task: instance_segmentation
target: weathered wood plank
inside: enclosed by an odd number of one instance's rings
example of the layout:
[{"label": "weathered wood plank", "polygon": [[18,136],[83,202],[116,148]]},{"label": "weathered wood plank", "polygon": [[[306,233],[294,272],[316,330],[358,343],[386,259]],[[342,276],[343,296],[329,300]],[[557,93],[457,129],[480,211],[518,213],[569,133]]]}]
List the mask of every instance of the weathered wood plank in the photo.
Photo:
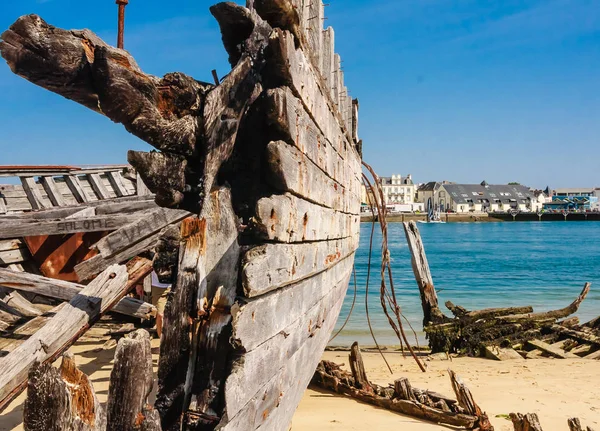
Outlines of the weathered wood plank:
[{"label": "weathered wood plank", "polygon": [[0,232],[0,239],[5,238],[15,238],[24,236],[47,235],[61,235],[80,232],[89,232],[108,231],[115,230],[130,223],[134,217],[138,218],[141,214],[135,216],[131,215],[105,215],[93,217],[64,220],[21,220],[3,223],[2,229]]},{"label": "weathered wood plank", "polygon": [[244,256],[242,263],[242,283],[245,295],[250,298],[258,296],[299,281],[317,274],[330,268],[354,252],[358,246],[357,237],[349,237],[341,240],[326,241],[298,244],[265,244],[249,250]]},{"label": "weathered wood plank", "polygon": [[65,182],[73,195],[77,201],[77,202],[82,203],[86,203],[91,201],[91,199],[83,188],[81,184],[77,175],[66,175],[62,178],[64,178]]},{"label": "weathered wood plank", "polygon": [[234,332],[233,337],[239,345],[244,347],[246,351],[250,351],[266,340],[272,337],[296,320],[309,309],[327,295],[329,291],[337,286],[349,276],[353,263],[353,254],[328,270],[298,283],[250,300],[245,304],[236,304],[232,309]]},{"label": "weathered wood plank", "polygon": [[117,171],[111,171],[106,174],[109,182],[111,185],[117,197],[123,197],[129,195],[129,193],[124,184],[121,172]]},{"label": "weathered wood plank", "polygon": [[4,214],[8,212],[6,201],[3,195],[0,192],[0,214]]},{"label": "weathered wood plank", "polygon": [[263,198],[258,201],[256,222],[257,226],[266,238],[272,241],[288,243],[338,239],[352,236],[359,230],[360,216],[342,213],[306,201],[287,193],[283,195],[274,195],[268,198]]},{"label": "weathered wood plank", "polygon": [[52,317],[62,308],[67,304],[63,303],[56,307],[31,320],[16,328],[9,334],[5,337],[0,338],[0,357],[5,356],[12,351],[18,346],[24,342],[27,338],[35,333],[44,326],[48,319]]},{"label": "weathered wood plank", "polygon": [[86,207],[64,218],[67,220],[71,219],[86,218],[92,217],[96,216],[96,208],[94,207]]},{"label": "weathered wood plank", "polygon": [[96,247],[103,257],[109,257],[159,231],[170,224],[176,223],[191,215],[191,213],[181,210],[175,210],[159,208],[152,211],[145,216],[126,225],[106,236],[96,244]]},{"label": "weathered wood plank", "polygon": [[310,55],[314,63],[314,65],[319,73],[322,62],[321,58],[322,56],[323,34],[324,8],[322,0],[308,0],[308,11],[309,15],[308,20],[308,27],[307,31],[308,35],[308,42],[310,49]]},{"label": "weathered wood plank", "polygon": [[0,251],[0,265],[6,265],[10,264],[23,262],[29,260],[31,256],[27,248],[24,246],[16,249]]},{"label": "weathered wood plank", "polygon": [[56,184],[55,179],[51,176],[44,176],[40,178],[40,182],[45,190],[49,199],[54,206],[65,206],[66,202],[62,195],[59,191]]},{"label": "weathered wood plank", "polygon": [[145,196],[153,194],[151,192],[146,185],[139,174],[140,173],[136,173],[136,192],[138,196]]},{"label": "weathered wood plank", "polygon": [[[295,146],[309,159],[322,169],[329,177],[342,184],[359,196],[360,171],[356,173],[351,165],[345,158],[350,157],[345,153],[340,153],[322,133],[315,123],[313,118],[309,116],[300,100],[296,98],[288,87],[267,90],[266,94],[267,120],[270,125],[281,133],[281,139]],[[356,181],[349,181],[355,177]]]},{"label": "weathered wood plank", "polygon": [[131,269],[131,275],[125,266],[115,265],[109,268],[92,282],[46,323],[46,325],[8,355],[0,360],[0,368],[4,371],[0,376],[0,410],[4,408],[24,387],[29,368],[36,362],[50,362],[63,352],[74,342],[105,312],[113,306],[139,279],[147,274],[151,269],[149,262],[140,260]]},{"label": "weathered wood plank", "polygon": [[21,315],[30,318],[39,316],[43,313],[37,308],[31,302],[15,291],[8,291],[8,289],[0,288],[0,290],[7,291],[1,302],[11,308],[17,311]]},{"label": "weathered wood plank", "polygon": [[120,339],[116,349],[113,368],[110,375],[108,399],[106,407],[106,419],[107,423],[106,430],[123,431],[138,429],[144,430],[145,426],[141,422],[146,421],[148,415],[145,410],[153,410],[148,405],[148,399],[153,387],[153,367],[150,337],[147,331],[140,329]]},{"label": "weathered wood plank", "polygon": [[535,340],[530,340],[526,343],[543,352],[556,358],[562,359],[573,358],[577,358],[577,356],[568,352],[566,352],[561,349],[556,348],[547,343],[540,340],[533,339]]},{"label": "weathered wood plank", "polygon": [[98,173],[92,173],[86,175],[87,178],[93,190],[96,194],[100,200],[110,199],[110,194],[104,183],[104,182]]},{"label": "weathered wood plank", "polygon": [[[0,285],[9,288],[21,291],[33,293],[66,301],[70,301],[86,287],[83,285],[45,277],[38,275],[22,272],[17,272],[0,268]],[[138,318],[148,319],[156,311],[154,306],[131,297],[126,297],[121,300],[113,307],[112,311],[122,314]]]},{"label": "weathered wood plank", "polygon": [[321,72],[328,90],[333,100],[334,74],[334,69],[335,61],[334,63],[335,45],[335,33],[333,27],[329,27],[323,31],[323,52],[322,59]]},{"label": "weathered wood plank", "polygon": [[47,207],[44,203],[39,189],[33,177],[21,177],[20,179],[24,190],[30,203],[32,208],[35,210],[43,209]]},{"label": "weathered wood plank", "polygon": [[142,240],[112,256],[105,258],[101,255],[97,255],[87,260],[76,265],[75,270],[80,281],[84,281],[90,279],[112,265],[124,262],[154,247],[158,238],[159,234],[157,233]]},{"label": "weathered wood plank", "polygon": [[5,251],[7,251],[19,249],[25,247],[25,245],[22,240],[18,239],[10,239],[6,240],[0,240],[0,252]]},{"label": "weathered wood plank", "polygon": [[[239,431],[256,428],[261,426],[265,429],[285,429],[305,389],[321,356],[322,351],[327,343],[343,302],[350,273],[339,281],[328,294],[273,337],[256,348],[244,354],[234,365],[232,374],[228,378],[226,385],[226,398],[228,417],[228,423],[223,429],[229,431]],[[275,421],[282,426],[267,426]],[[264,367],[265,363],[275,365],[270,367]],[[281,402],[286,399],[283,409]]]},{"label": "weathered wood plank", "polygon": [[518,352],[511,348],[503,348],[496,346],[485,346],[485,354],[486,358],[491,359],[503,361],[508,360],[522,360],[524,359]]},{"label": "weathered wood plank", "polygon": [[270,169],[267,179],[272,186],[284,192],[290,192],[304,199],[335,210],[341,212],[359,214],[360,210],[360,197],[344,187],[342,184],[350,184],[354,179],[347,180],[343,179],[341,183],[335,181],[328,176],[315,164],[311,161],[298,149],[282,141],[268,143],[267,150],[267,159]]},{"label": "weathered wood plank", "polygon": [[[331,99],[320,74],[314,68],[312,64],[306,57],[302,50],[296,50],[292,35],[275,28],[274,35],[271,39],[271,45],[275,53],[283,57],[280,62],[289,68],[282,78],[290,85],[300,97],[307,109],[314,118],[325,136],[332,140],[333,145],[341,152],[349,146],[353,147],[350,134],[345,125],[341,112]],[[359,156],[354,152],[356,160],[348,161],[355,164]],[[355,171],[359,170],[358,166]]]},{"label": "weathered wood plank", "polygon": [[415,222],[403,222],[406,239],[411,253],[411,263],[420,294],[424,316],[423,325],[426,326],[431,323],[442,323],[445,319],[445,317],[439,308],[438,301],[426,255],[423,243],[421,239],[420,233]]}]

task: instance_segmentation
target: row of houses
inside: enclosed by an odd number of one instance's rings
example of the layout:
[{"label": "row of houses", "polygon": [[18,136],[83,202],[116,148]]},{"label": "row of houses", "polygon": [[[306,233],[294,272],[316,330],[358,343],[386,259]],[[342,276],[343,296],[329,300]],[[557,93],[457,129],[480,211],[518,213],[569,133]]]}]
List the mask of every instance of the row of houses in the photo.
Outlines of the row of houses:
[{"label": "row of houses", "polygon": [[[505,185],[492,185],[484,181],[479,184],[458,184],[445,181],[424,183],[418,186],[413,182],[412,176],[395,175],[380,178],[385,203],[389,211],[402,212],[412,212],[425,211],[429,203],[435,211],[446,212],[469,213],[520,211],[529,212],[552,211],[589,211],[600,210],[600,188],[560,189],[552,190],[548,188],[544,191],[531,189],[527,187],[516,183]],[[368,196],[366,189],[363,185],[362,196],[363,205],[367,206],[374,200]]]}]

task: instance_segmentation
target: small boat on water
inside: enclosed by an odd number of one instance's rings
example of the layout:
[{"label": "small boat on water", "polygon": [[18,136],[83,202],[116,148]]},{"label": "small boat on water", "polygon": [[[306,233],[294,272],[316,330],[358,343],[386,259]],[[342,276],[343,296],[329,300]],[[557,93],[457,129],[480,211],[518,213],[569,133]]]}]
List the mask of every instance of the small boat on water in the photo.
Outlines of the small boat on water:
[{"label": "small boat on water", "polygon": [[[88,30],[67,31],[53,27],[36,15],[23,16],[1,36],[0,53],[15,74],[104,115],[159,150],[151,152],[129,151],[128,158],[137,179],[135,187],[109,172],[30,172],[22,176],[22,191],[31,207],[12,214],[7,209],[0,221],[1,236],[23,253],[41,256],[32,244],[31,236],[51,238],[52,246],[43,250],[44,260],[61,257],[64,270],[19,276],[2,272],[0,283],[13,291],[23,286],[69,302],[29,327],[29,337],[0,359],[0,411],[26,386],[27,379],[55,378],[50,370],[39,365],[55,360],[109,309],[140,311],[148,306],[122,297],[151,271],[147,252],[154,253],[154,269],[174,284],[166,309],[159,366],[157,402],[149,407],[144,397],[130,405],[119,400],[134,385],[141,394],[148,393],[145,379],[111,381],[108,405],[108,419],[97,410],[71,413],[108,421],[136,419],[151,422],[145,429],[180,430],[286,430],[320,359],[339,314],[348,287],[360,230],[361,142],[358,137],[358,101],[349,97],[339,54],[335,54],[333,28],[322,29],[324,6],[320,0],[300,8],[301,2],[253,0],[245,7],[223,2],[210,8],[219,23],[232,70],[214,83],[201,82],[176,71],[161,78],[145,74],[126,50],[110,46]],[[31,420],[48,420],[34,415],[60,409],[55,398],[31,391],[30,408],[25,409]],[[59,238],[72,242],[67,260]],[[143,183],[153,195],[135,196]],[[70,279],[50,281],[68,269]],[[9,203],[6,194],[0,197],[0,210]],[[121,365],[132,368],[139,360],[132,360]],[[99,300],[80,302],[92,296]]]},{"label": "small boat on water", "polygon": [[419,220],[418,223],[447,223],[441,219],[441,216],[439,211],[434,209],[433,207],[431,198],[429,198],[427,206],[427,219],[426,221],[422,220]]}]

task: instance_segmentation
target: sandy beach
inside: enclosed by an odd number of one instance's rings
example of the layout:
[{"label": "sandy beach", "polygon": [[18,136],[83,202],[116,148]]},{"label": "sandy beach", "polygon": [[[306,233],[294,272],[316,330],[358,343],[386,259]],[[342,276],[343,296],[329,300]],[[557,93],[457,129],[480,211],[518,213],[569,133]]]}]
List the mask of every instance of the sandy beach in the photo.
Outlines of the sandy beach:
[{"label": "sandy beach", "polygon": [[[450,395],[452,391],[446,369],[451,368],[460,375],[468,385],[480,406],[488,413],[496,430],[513,430],[511,422],[504,417],[512,412],[534,412],[539,414],[544,431],[567,430],[567,417],[579,417],[588,427],[600,429],[600,361],[576,359],[563,360],[543,359],[503,362],[470,358],[427,361],[428,373],[421,373],[413,361],[397,353],[385,353],[394,373],[390,375],[379,353],[363,353],[367,372],[371,382],[386,384],[399,377],[408,377],[414,387],[432,390]],[[367,430],[382,430],[401,429],[405,431],[421,431],[449,429],[445,426],[420,421],[310,387],[306,392],[293,420],[292,431]],[[106,400],[114,348],[102,350],[102,342],[89,340],[78,343],[71,349],[81,370],[90,376],[101,403]],[[22,430],[23,392],[0,416],[0,431]],[[348,352],[325,352],[324,359],[347,364]],[[153,340],[154,363],[156,368],[158,359],[158,340]]]}]

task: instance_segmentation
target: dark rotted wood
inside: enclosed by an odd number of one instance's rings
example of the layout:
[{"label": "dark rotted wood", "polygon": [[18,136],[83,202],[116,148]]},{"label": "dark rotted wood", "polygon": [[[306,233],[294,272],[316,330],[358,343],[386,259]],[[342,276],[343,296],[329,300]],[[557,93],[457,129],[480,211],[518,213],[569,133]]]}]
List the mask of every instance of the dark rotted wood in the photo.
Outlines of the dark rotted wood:
[{"label": "dark rotted wood", "polygon": [[512,421],[515,431],[543,431],[536,413],[530,413],[523,415],[519,413],[510,413],[510,417]]},{"label": "dark rotted wood", "polygon": [[467,414],[477,417],[477,427],[482,431],[493,431],[494,429],[487,415],[476,403],[472,394],[468,388],[456,374],[452,370],[448,370],[450,377],[452,386],[457,398],[458,404],[464,409]]},{"label": "dark rotted wood", "polygon": [[415,400],[415,396],[411,384],[407,378],[401,378],[394,381],[394,389],[396,394],[398,398],[405,400]]},{"label": "dark rotted wood", "polygon": [[237,219],[231,207],[231,195],[228,189],[223,188],[213,192],[200,218],[190,218],[182,221],[179,265],[174,290],[165,310],[165,328],[163,334],[159,367],[159,389],[156,406],[161,415],[163,430],[180,429],[182,416],[188,429],[213,429],[219,422],[224,408],[222,390],[228,372],[226,358],[232,348],[228,341],[231,336],[231,314],[229,310],[234,301],[237,289],[237,268],[239,264],[239,247],[237,243]]},{"label": "dark rotted wood", "polygon": [[353,377],[350,373],[340,370],[339,366],[328,361],[321,361],[317,369],[313,378],[312,383],[331,391],[349,396],[363,402],[410,416],[438,423],[464,427],[468,429],[473,429],[478,419],[477,417],[465,413],[449,412],[422,404],[413,400],[394,399],[384,396],[377,395],[386,392],[380,387],[375,387],[375,393],[370,393],[354,387]]},{"label": "dark rotted wood", "polygon": [[165,228],[161,231],[155,246],[155,254],[153,260],[153,268],[160,282],[170,284],[176,279],[178,259],[179,258],[180,234],[180,225],[172,225]]},{"label": "dark rotted wood", "polygon": [[259,15],[273,27],[275,27],[290,31],[296,39],[296,45],[302,43],[306,43],[303,32],[300,26],[300,17],[296,9],[290,0],[254,0],[254,6]]},{"label": "dark rotted wood", "polygon": [[566,328],[560,325],[553,325],[552,330],[559,334],[564,335],[570,338],[586,343],[590,343],[596,346],[600,347],[600,337],[595,335],[592,333],[588,333],[572,329]]},{"label": "dark rotted wood", "polygon": [[187,161],[183,156],[175,154],[152,152],[128,151],[128,161],[136,168],[144,183],[151,190],[156,194],[156,201],[159,205],[174,208],[182,204],[184,199],[184,192],[186,183],[185,172],[187,165]]},{"label": "dark rotted wood", "polygon": [[447,301],[445,304],[448,309],[457,317],[462,318],[467,318],[478,319],[494,317],[517,314],[529,313],[533,312],[533,308],[530,306],[498,308],[492,308],[479,310],[469,311],[458,305],[454,305],[451,301]]},{"label": "dark rotted wood", "polygon": [[426,326],[432,323],[439,323],[449,320],[441,311],[438,304],[437,295],[434,286],[423,243],[421,239],[420,233],[415,222],[413,221],[403,223],[406,237],[411,254],[411,261],[413,270],[419,289],[424,316],[423,325]]},{"label": "dark rotted wood", "polygon": [[25,431],[102,431],[106,430],[105,414],[97,398],[89,378],[77,368],[72,355],[65,353],[59,370],[55,368],[49,363],[34,363],[29,372],[27,396],[24,404],[23,423]]},{"label": "dark rotted wood", "polygon": [[144,410],[148,403],[148,398],[153,386],[152,354],[149,333],[144,330],[138,330],[120,339],[116,349],[114,363],[110,378],[108,398],[106,409],[107,430],[116,431],[128,431],[140,427],[140,421],[153,421],[155,426],[160,426],[160,422],[156,423],[157,415],[149,418]]},{"label": "dark rotted wood", "polygon": [[564,308],[546,312],[522,314],[517,314],[499,317],[503,321],[515,322],[525,320],[541,320],[552,319],[556,320],[562,318],[568,317],[572,314],[576,313],[580,305],[586,297],[589,292],[592,283],[587,282],[579,295],[571,304]]},{"label": "dark rotted wood", "polygon": [[351,347],[349,358],[350,366],[356,387],[367,392],[372,392],[373,390],[368,380],[365,369],[360,349],[358,343],[354,342]]}]

